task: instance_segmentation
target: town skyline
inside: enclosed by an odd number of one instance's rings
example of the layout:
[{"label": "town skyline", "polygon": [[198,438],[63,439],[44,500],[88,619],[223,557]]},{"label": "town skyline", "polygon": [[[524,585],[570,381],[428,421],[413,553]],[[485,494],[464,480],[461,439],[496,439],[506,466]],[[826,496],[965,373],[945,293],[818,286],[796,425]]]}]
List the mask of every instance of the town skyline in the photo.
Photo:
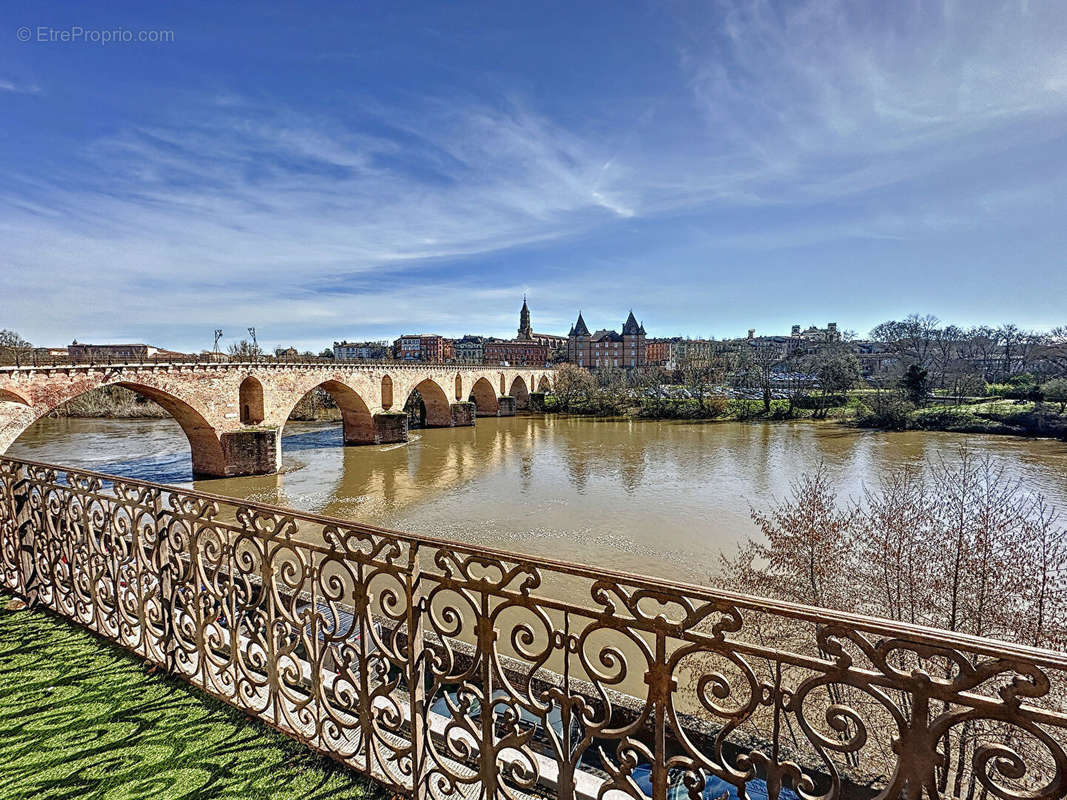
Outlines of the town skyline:
[{"label": "town skyline", "polygon": [[[380,335],[365,334],[366,329],[352,325],[346,334],[306,339],[292,337],[275,341],[270,330],[255,325],[259,347],[267,354],[278,348],[294,348],[299,351],[316,353],[340,343],[383,342],[391,345],[404,336],[441,336],[455,341],[468,336],[487,337],[502,341],[513,340],[516,335],[515,321],[519,316],[521,307],[529,298],[534,330],[540,333],[565,337],[579,315],[584,316],[593,330],[621,328],[628,313],[633,313],[641,324],[650,330],[647,339],[735,340],[746,338],[752,330],[759,337],[786,337],[796,325],[802,330],[823,328],[828,324],[834,324],[839,332],[864,341],[876,326],[893,319],[903,319],[911,315],[927,316],[925,311],[907,310],[894,315],[885,315],[866,328],[855,327],[835,317],[819,320],[803,319],[795,314],[789,322],[762,329],[753,325],[721,335],[689,332],[672,328],[652,330],[638,310],[629,307],[621,313],[594,314],[580,307],[558,330],[552,323],[543,323],[531,295],[522,295],[517,309],[505,312],[481,310],[481,316],[470,318],[464,329],[436,329],[415,324],[380,326]],[[139,343],[179,352],[195,353],[213,350],[211,331],[205,333],[206,346],[192,331],[174,340],[153,341],[131,335],[96,334],[67,337],[52,335],[46,338],[34,338],[24,331],[10,327],[37,347],[65,347],[72,343],[92,344]],[[1019,324],[1016,320],[965,320],[949,319],[931,312],[940,324],[957,326],[963,329],[982,326],[1014,325],[1024,331],[1043,333],[1063,326],[1063,322],[1033,327]],[[231,335],[224,326],[218,343],[221,350],[251,338],[247,327],[233,326]],[[486,330],[481,320],[503,318],[510,319],[511,325],[503,329]]]},{"label": "town skyline", "polygon": [[[520,5],[333,8],[309,18],[303,10],[237,4],[183,9],[124,2],[93,9],[69,2],[21,10],[8,20],[30,38],[10,42],[0,63],[0,112],[5,120],[0,226],[5,245],[0,273],[3,325],[50,345],[52,336],[159,341],[183,349],[202,348],[201,330],[259,328],[268,342],[307,347],[348,335],[385,337],[404,327],[460,336],[474,328],[471,310],[491,309],[476,325],[490,334],[510,335],[513,300],[528,290],[543,329],[564,333],[578,310],[609,322],[632,305],[650,331],[721,337],[834,319],[861,334],[882,320],[926,308],[962,325],[1002,319],[1035,329],[1062,325],[1067,230],[1062,224],[1067,77],[1060,53],[1067,23],[1052,4],[854,4],[824,2],[589,6],[544,15]],[[158,41],[98,44],[36,39],[75,24],[84,29],[164,31]]]}]

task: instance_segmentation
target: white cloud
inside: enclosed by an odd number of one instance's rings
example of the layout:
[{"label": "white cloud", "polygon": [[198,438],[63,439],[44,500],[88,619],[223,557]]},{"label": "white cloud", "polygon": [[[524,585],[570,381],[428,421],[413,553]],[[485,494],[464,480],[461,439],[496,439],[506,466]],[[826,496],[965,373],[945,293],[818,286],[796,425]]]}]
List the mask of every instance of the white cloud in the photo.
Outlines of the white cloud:
[{"label": "white cloud", "polygon": [[[616,223],[681,212],[705,215],[850,202],[957,167],[976,176],[1005,148],[1021,149],[1059,135],[1067,112],[1067,17],[1051,4],[855,3],[833,0],[772,4],[764,0],[725,0],[681,20],[679,84],[662,98],[640,98],[618,112],[612,95],[588,111],[593,130],[560,123],[520,98],[475,103],[464,97],[419,99],[402,108],[371,104],[312,113],[223,92],[199,100],[176,96],[170,116],[151,116],[63,156],[63,166],[9,171],[0,190],[0,291],[20,299],[3,323],[41,341],[57,335],[134,335],[139,330],[274,323],[288,335],[303,328],[358,336],[358,328],[405,320],[444,330],[509,330],[517,282],[507,275],[474,286],[461,272],[423,284],[424,266],[477,254],[499,253],[503,264],[514,247],[564,241]],[[742,230],[713,238],[718,246],[759,249],[965,230],[1006,211],[1018,215],[1048,192],[1023,178],[925,194],[916,188],[895,199],[859,203],[834,219],[793,217],[760,231]],[[569,289],[611,305],[592,281]],[[361,292],[337,295],[320,290],[360,279]],[[37,92],[37,88],[0,80],[0,91]],[[500,318],[482,316],[501,303]]]},{"label": "white cloud", "polygon": [[32,84],[22,83],[7,79],[0,78],[0,92],[9,92],[23,94],[37,94],[41,91],[39,86]]},{"label": "white cloud", "polygon": [[1004,144],[998,135],[1020,121],[1067,113],[1067,64],[1061,44],[1067,39],[1067,17],[1054,2],[1035,8],[1003,2],[867,3],[821,0],[781,4],[760,0],[726,0],[708,8],[704,20],[686,25],[690,32],[679,56],[698,109],[706,117],[708,148],[725,148],[744,169],[727,176],[726,186],[781,202],[790,198],[819,200],[886,185],[927,173],[936,164],[993,151]]},{"label": "white cloud", "polygon": [[[330,119],[252,106],[230,99],[225,105],[206,103],[168,124],[141,127],[89,144],[67,173],[17,174],[0,195],[0,235],[4,240],[3,288],[21,299],[13,323],[29,330],[67,330],[61,315],[69,313],[90,329],[208,322],[221,317],[316,323],[359,310],[386,313],[396,320],[396,297],[369,289],[361,301],[349,296],[305,296],[308,288],[341,276],[377,273],[387,285],[398,268],[562,237],[609,218],[633,213],[599,186],[605,157],[579,138],[522,109],[427,107],[425,114],[393,113],[374,122],[396,134],[373,136],[343,128]],[[48,305],[56,317],[44,325],[39,307]],[[160,293],[166,301],[140,299],[144,293]]]}]

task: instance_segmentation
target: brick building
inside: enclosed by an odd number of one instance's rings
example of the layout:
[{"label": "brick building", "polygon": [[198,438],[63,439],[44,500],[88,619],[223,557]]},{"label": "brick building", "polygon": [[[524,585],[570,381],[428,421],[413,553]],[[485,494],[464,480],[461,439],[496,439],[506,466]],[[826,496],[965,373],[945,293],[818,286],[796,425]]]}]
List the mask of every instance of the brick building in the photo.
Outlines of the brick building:
[{"label": "brick building", "polygon": [[483,344],[483,351],[485,363],[514,366],[533,366],[544,367],[548,359],[549,350],[546,345],[533,341],[486,339]]},{"label": "brick building", "polygon": [[621,334],[613,330],[603,329],[590,333],[581,313],[568,335],[568,361],[589,369],[606,368],[636,368],[647,364],[646,333],[643,325],[639,324],[631,310],[623,325]]},{"label": "brick building", "polygon": [[661,366],[669,370],[676,370],[688,365],[695,366],[707,366],[728,347],[724,342],[706,339],[691,339],[680,337],[670,337],[672,338],[648,340],[646,344],[646,358],[648,364]]},{"label": "brick building", "polygon": [[442,362],[452,360],[454,356],[453,341],[439,335],[404,335],[395,340],[393,347],[395,359],[404,360],[414,360],[430,362]]}]

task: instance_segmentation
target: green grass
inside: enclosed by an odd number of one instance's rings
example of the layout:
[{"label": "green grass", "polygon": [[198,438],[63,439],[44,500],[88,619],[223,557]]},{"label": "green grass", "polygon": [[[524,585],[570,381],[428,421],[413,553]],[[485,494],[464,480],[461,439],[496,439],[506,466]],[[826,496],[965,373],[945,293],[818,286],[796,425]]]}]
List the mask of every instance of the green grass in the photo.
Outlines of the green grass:
[{"label": "green grass", "polygon": [[386,797],[382,788],[177,680],[149,671],[137,658],[44,611],[9,611],[9,597],[0,593],[0,798],[135,800],[207,800],[211,798],[331,800]]}]

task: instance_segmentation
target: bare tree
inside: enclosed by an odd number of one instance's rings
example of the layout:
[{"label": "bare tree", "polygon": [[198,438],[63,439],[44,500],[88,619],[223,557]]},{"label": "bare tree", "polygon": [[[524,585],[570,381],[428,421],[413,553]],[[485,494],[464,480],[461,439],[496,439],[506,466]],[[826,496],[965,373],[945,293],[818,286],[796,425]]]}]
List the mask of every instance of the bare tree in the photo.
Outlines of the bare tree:
[{"label": "bare tree", "polygon": [[774,369],[786,359],[778,348],[769,343],[761,342],[750,344],[746,342],[738,350],[738,361],[735,376],[740,386],[760,390],[764,413],[769,413],[771,409],[772,392],[774,385]]},{"label": "bare tree", "polygon": [[860,382],[860,367],[857,358],[846,346],[839,344],[829,344],[817,349],[813,354],[800,361],[804,369],[812,375],[818,385],[818,389],[815,395],[818,399],[815,416],[820,418],[825,417],[830,400],[834,396],[848,391]]},{"label": "bare tree", "polygon": [[238,343],[229,345],[228,350],[231,360],[240,361],[252,361],[262,357],[262,349],[256,344],[247,340],[242,340]]},{"label": "bare tree", "polygon": [[877,325],[870,333],[870,338],[883,344],[905,365],[916,364],[923,368],[929,369],[934,353],[934,344],[940,334],[940,322],[936,316],[913,313],[903,320],[891,320]]},{"label": "bare tree", "polygon": [[0,355],[7,363],[22,363],[31,355],[32,344],[13,330],[7,329],[0,329]]},{"label": "bare tree", "polygon": [[699,413],[702,417],[708,413],[708,402],[711,397],[719,397],[723,394],[721,388],[730,373],[736,369],[739,360],[738,353],[735,349],[722,346],[703,356],[688,351],[677,370],[681,384],[686,388],[690,396],[697,401]]},{"label": "bare tree", "polygon": [[557,370],[553,393],[559,403],[560,409],[565,412],[570,410],[580,402],[587,403],[596,391],[596,383],[588,370],[573,364],[564,364]]}]

